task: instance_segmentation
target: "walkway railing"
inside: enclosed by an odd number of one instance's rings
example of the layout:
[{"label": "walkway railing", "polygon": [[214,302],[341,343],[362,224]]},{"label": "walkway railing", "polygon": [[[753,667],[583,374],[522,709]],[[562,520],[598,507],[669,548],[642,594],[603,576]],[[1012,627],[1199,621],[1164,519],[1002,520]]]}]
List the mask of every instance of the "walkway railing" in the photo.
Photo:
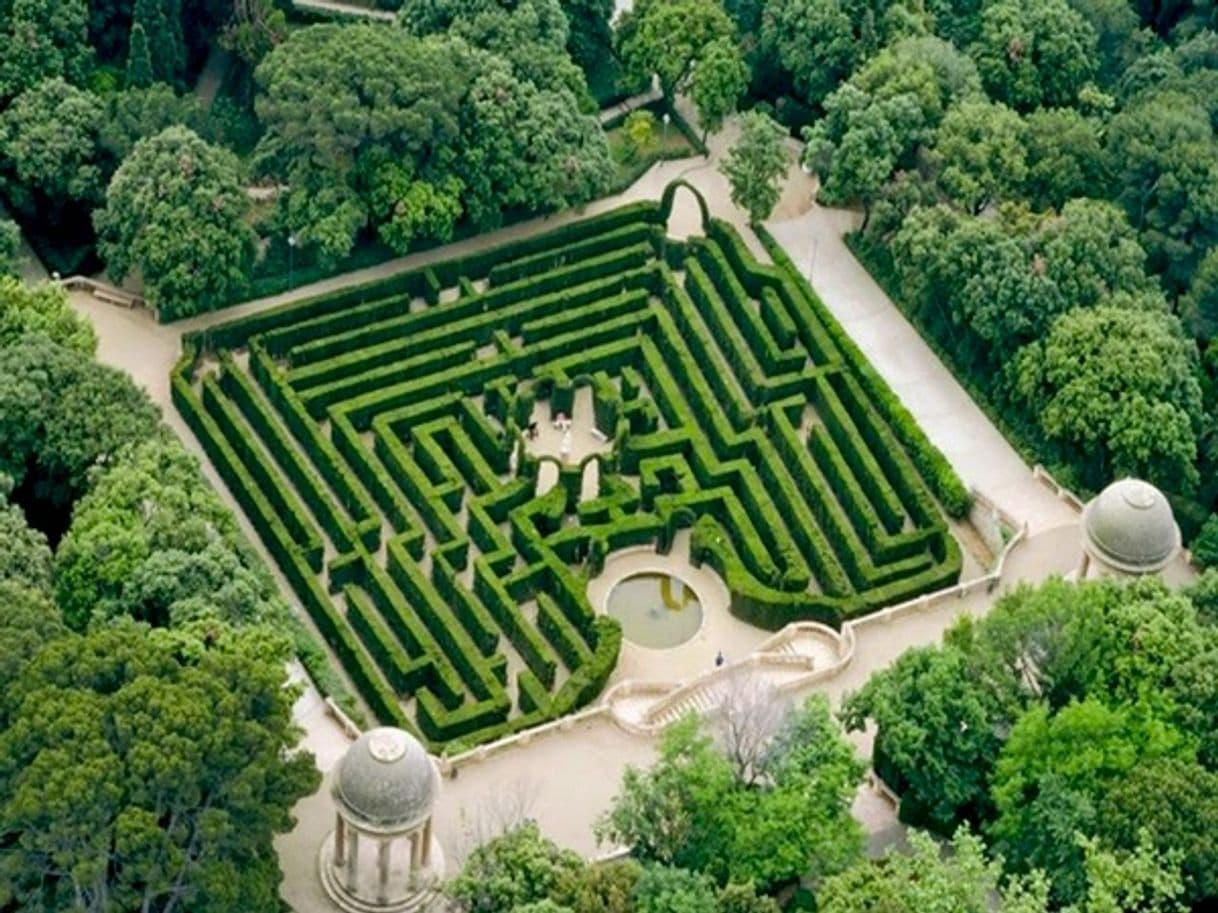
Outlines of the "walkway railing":
[{"label": "walkway railing", "polygon": [[85,276],[76,275],[64,278],[56,277],[52,280],[63,288],[70,290],[87,290],[98,300],[130,308],[143,308],[148,305],[142,296]]},{"label": "walkway railing", "polygon": [[1035,479],[1041,482],[1060,499],[1064,501],[1078,512],[1082,512],[1085,506],[1084,502],[1075,494],[1056,480],[1044,466],[1038,463],[1032,468],[1032,474]]}]

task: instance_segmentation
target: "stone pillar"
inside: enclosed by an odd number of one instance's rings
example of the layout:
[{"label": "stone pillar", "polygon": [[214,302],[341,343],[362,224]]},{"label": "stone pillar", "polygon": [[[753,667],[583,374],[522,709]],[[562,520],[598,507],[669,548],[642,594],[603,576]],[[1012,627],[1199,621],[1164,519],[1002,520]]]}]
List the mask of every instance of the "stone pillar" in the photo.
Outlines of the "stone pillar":
[{"label": "stone pillar", "polygon": [[430,863],[432,835],[432,820],[429,816],[423,827],[421,838],[422,846],[421,865],[425,867]]},{"label": "stone pillar", "polygon": [[1084,582],[1087,578],[1091,560],[1089,553],[1084,549],[1081,561],[1077,573],[1077,579]]},{"label": "stone pillar", "polygon": [[410,863],[412,872],[422,867],[423,847],[421,836],[421,831],[417,830],[409,836],[410,844]]},{"label": "stone pillar", "polygon": [[391,839],[383,838],[378,841],[378,856],[377,860],[378,872],[378,902],[384,904],[388,902],[388,893],[387,888],[389,875]]},{"label": "stone pillar", "polygon": [[345,851],[345,822],[341,814],[336,814],[336,821],[332,865],[336,868],[343,866]]},{"label": "stone pillar", "polygon": [[349,851],[347,871],[347,889],[354,894],[358,894],[358,861],[359,841],[360,831],[354,827],[349,836]]}]

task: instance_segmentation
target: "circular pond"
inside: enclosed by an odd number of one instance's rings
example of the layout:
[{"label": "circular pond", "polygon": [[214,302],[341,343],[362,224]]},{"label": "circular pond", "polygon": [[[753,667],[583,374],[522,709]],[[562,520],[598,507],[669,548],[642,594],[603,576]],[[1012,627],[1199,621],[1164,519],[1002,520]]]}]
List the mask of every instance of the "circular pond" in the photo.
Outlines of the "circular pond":
[{"label": "circular pond", "polygon": [[607,613],[621,623],[624,637],[635,644],[651,648],[665,648],[674,647],[690,639],[700,628],[703,615],[702,605],[695,591],[678,577],[663,572],[647,572],[628,576],[617,583],[610,592],[607,601]]}]

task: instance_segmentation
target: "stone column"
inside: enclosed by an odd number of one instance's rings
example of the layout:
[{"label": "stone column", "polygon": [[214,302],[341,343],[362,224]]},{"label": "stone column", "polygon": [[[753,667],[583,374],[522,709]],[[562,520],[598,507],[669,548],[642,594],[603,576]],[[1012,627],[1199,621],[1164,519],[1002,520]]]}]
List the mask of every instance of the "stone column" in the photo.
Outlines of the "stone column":
[{"label": "stone column", "polygon": [[378,902],[383,904],[388,902],[388,893],[387,888],[389,875],[391,839],[383,838],[378,841],[378,856],[377,860],[378,870]]},{"label": "stone column", "polygon": [[344,861],[345,849],[345,822],[341,814],[336,813],[336,821],[332,864],[336,868],[341,867]]},{"label": "stone column", "polygon": [[429,817],[426,821],[423,828],[421,838],[422,848],[421,861],[421,865],[425,867],[430,864],[430,851],[432,839],[432,819]]},{"label": "stone column", "polygon": [[358,894],[358,861],[359,841],[360,831],[354,827],[349,836],[349,851],[347,873],[347,886],[349,891],[354,894]]},{"label": "stone column", "polygon": [[409,836],[410,844],[410,858],[411,870],[413,871],[422,867],[423,846],[421,838],[421,831],[416,830]]},{"label": "stone column", "polygon": [[1080,582],[1086,580],[1090,566],[1091,559],[1089,554],[1084,548],[1081,561],[1077,573],[1077,578]]}]

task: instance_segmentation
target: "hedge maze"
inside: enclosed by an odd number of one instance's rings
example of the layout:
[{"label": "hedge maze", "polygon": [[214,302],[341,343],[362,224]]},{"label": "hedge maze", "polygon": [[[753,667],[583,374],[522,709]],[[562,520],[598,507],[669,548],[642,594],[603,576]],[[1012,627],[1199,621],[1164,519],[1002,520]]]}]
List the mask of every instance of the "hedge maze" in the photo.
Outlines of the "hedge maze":
[{"label": "hedge maze", "polygon": [[[959,481],[764,231],[774,265],[759,263],[730,226],[707,219],[704,236],[677,243],[664,234],[675,186],[661,202],[633,204],[481,253],[243,317],[189,337],[172,379],[174,400],[375,717],[420,733],[434,748],[469,746],[570,712],[597,697],[617,660],[621,630],[586,601],[586,583],[614,549],[650,542],[666,550],[679,529],[690,528],[693,559],[714,566],[732,592],[732,612],[767,629],[808,617],[832,623],[953,583],[962,559],[942,513],[964,514],[969,502]],[[613,444],[601,460],[598,497],[579,500],[584,465],[560,466],[558,485],[537,497],[540,459],[524,451],[522,432],[533,414],[571,413],[577,388],[590,386],[597,427]]]}]

